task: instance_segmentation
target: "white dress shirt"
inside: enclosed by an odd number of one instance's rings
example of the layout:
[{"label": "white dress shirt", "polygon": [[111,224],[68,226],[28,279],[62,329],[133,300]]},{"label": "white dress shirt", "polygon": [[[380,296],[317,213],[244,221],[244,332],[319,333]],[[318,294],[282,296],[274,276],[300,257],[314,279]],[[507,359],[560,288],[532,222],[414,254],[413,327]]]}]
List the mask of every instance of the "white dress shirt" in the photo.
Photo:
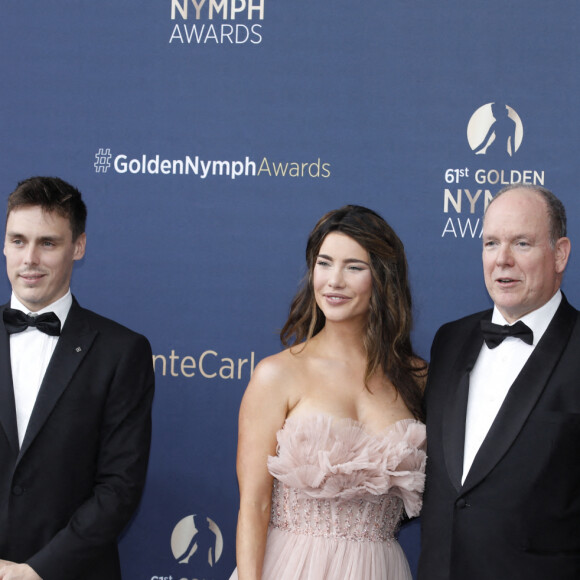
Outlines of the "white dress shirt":
[{"label": "white dress shirt", "polygon": [[[47,368],[58,341],[59,336],[50,336],[33,327],[29,327],[21,333],[10,334],[10,354],[16,413],[19,443],[21,445]],[[72,297],[70,289],[67,294],[52,304],[36,312],[31,312],[12,294],[10,306],[27,314],[42,314],[48,312],[54,312],[60,320],[62,329],[72,304]]]},{"label": "white dress shirt", "polygon": [[[533,330],[533,345],[528,345],[518,337],[508,337],[492,350],[484,343],[470,375],[466,422],[462,484],[464,482],[475,457],[512,385],[547,328],[560,304],[562,295],[559,289],[554,296],[542,307],[524,316],[520,320]],[[508,324],[495,306],[491,322],[501,325]]]}]

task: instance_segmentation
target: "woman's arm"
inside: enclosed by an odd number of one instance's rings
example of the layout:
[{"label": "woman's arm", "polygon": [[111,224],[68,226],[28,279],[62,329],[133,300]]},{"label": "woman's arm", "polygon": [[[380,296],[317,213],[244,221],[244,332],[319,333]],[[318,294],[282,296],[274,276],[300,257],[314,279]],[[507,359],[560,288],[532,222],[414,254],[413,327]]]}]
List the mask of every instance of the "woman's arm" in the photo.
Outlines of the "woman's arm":
[{"label": "woman's arm", "polygon": [[276,433],[282,427],[288,412],[287,378],[281,353],[262,361],[256,368],[242,400],[239,417],[239,427],[237,461],[237,470],[240,493],[240,507],[238,519],[236,542],[236,551],[239,580],[261,580],[263,563],[270,512],[273,479],[267,469],[267,457],[276,453]]}]

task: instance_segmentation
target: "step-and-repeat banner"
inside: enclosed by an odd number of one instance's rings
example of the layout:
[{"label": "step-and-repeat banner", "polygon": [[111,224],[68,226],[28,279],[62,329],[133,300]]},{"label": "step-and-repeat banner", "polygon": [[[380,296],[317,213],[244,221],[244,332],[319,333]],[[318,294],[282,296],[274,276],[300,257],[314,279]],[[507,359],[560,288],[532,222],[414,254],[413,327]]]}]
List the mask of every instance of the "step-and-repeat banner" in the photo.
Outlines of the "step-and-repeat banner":
[{"label": "step-and-repeat banner", "polygon": [[[367,206],[383,214],[404,241],[410,265],[415,308],[414,342],[419,353],[428,359],[431,340],[439,324],[489,306],[480,266],[482,215],[486,204],[502,185],[515,181],[545,185],[561,197],[568,209],[573,248],[580,247],[580,200],[578,195],[580,11],[577,1],[552,5],[540,0],[434,1],[383,0],[315,2],[303,0],[98,0],[29,0],[3,3],[0,9],[0,185],[4,199],[20,179],[33,175],[57,175],[80,187],[89,208],[87,255],[73,275],[73,291],[83,305],[147,335],[153,346],[157,388],[154,409],[154,437],[147,485],[140,509],[121,541],[122,566],[127,580],[225,580],[235,565],[235,529],[238,505],[235,465],[238,405],[256,362],[280,349],[278,335],[303,272],[306,237],[321,214],[350,202]],[[573,305],[580,306],[580,265],[574,252],[563,287]],[[405,525],[400,538],[414,568],[419,548],[418,523]],[[0,287],[7,300],[10,288],[5,280]]]}]

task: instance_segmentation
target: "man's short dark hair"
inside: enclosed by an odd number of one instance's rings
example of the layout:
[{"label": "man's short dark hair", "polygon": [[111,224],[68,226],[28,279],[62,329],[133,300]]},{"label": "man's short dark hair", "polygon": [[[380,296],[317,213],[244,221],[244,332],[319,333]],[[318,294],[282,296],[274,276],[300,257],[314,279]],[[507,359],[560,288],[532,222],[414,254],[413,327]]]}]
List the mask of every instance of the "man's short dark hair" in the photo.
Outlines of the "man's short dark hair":
[{"label": "man's short dark hair", "polygon": [[17,187],[8,197],[7,214],[7,219],[11,212],[21,207],[40,207],[44,212],[55,213],[69,220],[73,242],[85,231],[87,212],[86,206],[78,189],[58,177],[32,177],[20,182]]}]

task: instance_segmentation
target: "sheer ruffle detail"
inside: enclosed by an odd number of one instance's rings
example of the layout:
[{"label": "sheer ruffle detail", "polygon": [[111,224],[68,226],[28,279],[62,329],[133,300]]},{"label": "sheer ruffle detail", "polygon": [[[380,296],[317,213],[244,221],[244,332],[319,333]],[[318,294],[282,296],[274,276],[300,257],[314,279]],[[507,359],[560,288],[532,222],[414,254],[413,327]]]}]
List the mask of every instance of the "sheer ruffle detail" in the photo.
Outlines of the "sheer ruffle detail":
[{"label": "sheer ruffle detail", "polygon": [[396,422],[378,434],[368,433],[362,424],[352,419],[336,419],[326,414],[289,417],[277,435],[278,445],[277,455],[268,458],[268,469],[273,476],[287,486],[296,489],[308,497],[320,499],[336,499],[349,500],[361,497],[370,502],[379,501],[379,496],[389,493],[402,499],[406,513],[411,517],[417,516],[421,508],[425,474],[425,425],[413,419],[407,419]]}]

